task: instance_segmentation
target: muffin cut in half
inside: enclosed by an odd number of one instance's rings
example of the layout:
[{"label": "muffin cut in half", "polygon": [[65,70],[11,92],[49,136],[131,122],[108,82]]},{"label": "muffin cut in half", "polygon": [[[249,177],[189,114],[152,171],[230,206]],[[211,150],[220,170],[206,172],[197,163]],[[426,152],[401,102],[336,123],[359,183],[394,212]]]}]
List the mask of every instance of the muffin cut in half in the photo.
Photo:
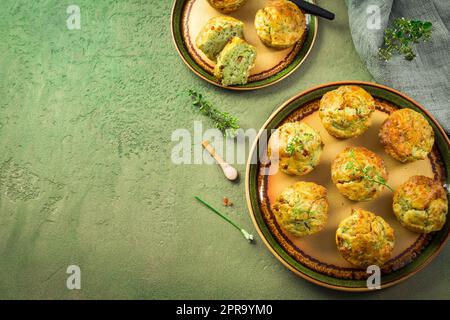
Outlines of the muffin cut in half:
[{"label": "muffin cut in half", "polygon": [[247,1],[248,0],[208,0],[209,4],[214,8],[219,11],[223,13],[230,13],[237,10],[238,9],[244,5]]},{"label": "muffin cut in half", "polygon": [[448,210],[448,200],[445,190],[441,184],[428,177],[418,175],[410,178],[396,189],[394,193],[393,206],[393,210],[397,218],[402,225],[413,232],[422,233],[427,233],[441,230],[445,223]]},{"label": "muffin cut in half", "polygon": [[352,209],[352,213],[340,223],[336,232],[336,242],[337,248],[343,258],[352,264],[361,268],[366,268],[371,265],[382,266],[391,256],[394,246],[394,229],[383,219],[368,211],[360,209]]},{"label": "muffin cut in half", "polygon": [[347,198],[354,201],[367,201],[376,198],[384,189],[388,177],[388,173],[383,160],[377,155],[371,151],[363,147],[348,147],[337,155],[336,159],[332,162],[331,171],[332,180],[341,194]]},{"label": "muffin cut in half", "polygon": [[279,127],[271,136],[268,145],[268,156],[274,164],[278,164],[278,168],[283,172],[292,175],[304,175],[312,171],[319,163],[324,145],[320,134],[304,122],[288,122]]},{"label": "muffin cut in half", "polygon": [[247,84],[250,72],[254,65],[256,57],[256,48],[252,46],[242,39],[235,37],[229,42],[218,56],[216,65],[214,70],[214,74],[221,82],[221,84],[225,86]]},{"label": "muffin cut in half", "polygon": [[327,192],[326,188],[315,183],[314,182],[298,182],[284,190],[277,198],[272,208],[277,221],[284,230],[297,237],[301,237],[319,232],[325,227],[328,217],[328,211]]},{"label": "muffin cut in half", "polygon": [[405,108],[393,112],[383,123],[379,133],[380,142],[384,147],[385,151],[394,158],[404,163],[425,159],[432,149],[434,142],[434,132],[431,126],[425,118],[419,113],[411,109]]},{"label": "muffin cut in half", "polygon": [[319,115],[323,125],[330,135],[339,138],[349,138],[358,136],[365,132],[371,125],[371,116],[375,109],[375,101],[371,95],[365,90],[358,86],[341,86],[335,90],[327,92],[321,99],[320,104]]},{"label": "muffin cut in half", "polygon": [[202,29],[196,39],[196,45],[210,60],[215,61],[217,57],[231,39],[235,37],[243,38],[244,23],[241,21],[231,17],[222,16],[218,16],[210,19]]},{"label": "muffin cut in half", "polygon": [[270,2],[265,8],[259,10],[256,14],[254,23],[257,34],[262,42],[267,46],[279,49],[284,49],[293,46],[303,38],[306,32],[306,19],[302,11],[295,4],[290,1],[280,0]]}]

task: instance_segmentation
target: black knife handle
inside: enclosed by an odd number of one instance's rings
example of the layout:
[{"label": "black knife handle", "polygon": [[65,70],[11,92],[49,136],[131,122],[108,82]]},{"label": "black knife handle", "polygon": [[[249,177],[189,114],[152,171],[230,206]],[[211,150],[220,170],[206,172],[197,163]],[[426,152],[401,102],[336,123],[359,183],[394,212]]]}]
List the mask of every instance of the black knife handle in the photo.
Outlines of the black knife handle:
[{"label": "black knife handle", "polygon": [[290,0],[293,2],[307,13],[321,17],[330,20],[334,20],[335,16],[335,14],[329,11],[311,3],[306,1],[300,0]]}]

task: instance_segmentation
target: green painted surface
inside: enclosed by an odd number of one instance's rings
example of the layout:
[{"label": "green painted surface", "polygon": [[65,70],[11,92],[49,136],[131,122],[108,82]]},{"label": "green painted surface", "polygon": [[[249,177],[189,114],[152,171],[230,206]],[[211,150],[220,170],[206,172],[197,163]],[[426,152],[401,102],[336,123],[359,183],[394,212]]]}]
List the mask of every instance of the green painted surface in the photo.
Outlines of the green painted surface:
[{"label": "green painted surface", "polygon": [[[171,132],[178,127],[193,130],[193,121],[202,118],[192,113],[185,91],[190,88],[204,92],[211,101],[239,117],[244,128],[259,128],[274,109],[289,97],[312,86],[335,80],[372,80],[352,46],[344,2],[326,0],[318,1],[336,13],[338,19],[332,23],[320,20],[317,42],[305,64],[289,78],[274,86],[255,92],[228,92],[207,84],[187,69],[173,47],[169,27],[171,1],[107,0],[44,0],[38,1],[2,0],[0,4],[0,198],[0,298],[92,299],[97,298],[278,298],[299,299],[322,298],[450,298],[449,247],[427,268],[408,281],[384,291],[358,295],[337,292],[318,287],[298,278],[279,263],[258,239],[255,245],[248,245],[238,232],[195,201],[192,195],[198,195],[220,208],[221,196],[227,196],[235,203],[234,207],[222,209],[250,231],[255,232],[246,210],[243,179],[236,185],[224,180],[217,166],[203,165],[178,166],[171,163]],[[66,267],[71,264],[80,265],[82,274],[82,290],[69,291],[66,287]],[[81,30],[68,31],[66,27],[66,7],[76,3],[81,9]],[[244,176],[244,165],[238,165],[239,172]]]}]

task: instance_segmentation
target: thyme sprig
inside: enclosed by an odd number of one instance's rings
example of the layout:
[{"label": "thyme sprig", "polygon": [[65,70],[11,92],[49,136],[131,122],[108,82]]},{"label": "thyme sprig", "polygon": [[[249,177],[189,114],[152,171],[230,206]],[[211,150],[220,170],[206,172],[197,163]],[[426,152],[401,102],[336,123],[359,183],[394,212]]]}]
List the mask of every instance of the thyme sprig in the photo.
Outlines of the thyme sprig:
[{"label": "thyme sprig", "polygon": [[215,127],[230,137],[236,137],[237,131],[240,127],[238,124],[238,119],[226,112],[222,112],[216,108],[199,93],[194,90],[188,90],[188,93],[193,100],[193,106],[202,114],[209,117],[213,122]]},{"label": "thyme sprig", "polygon": [[347,163],[345,167],[348,170],[352,170],[355,174],[359,173],[362,174],[363,178],[369,181],[382,185],[386,187],[391,191],[395,191],[388,185],[386,180],[380,175],[376,173],[373,166],[363,166],[359,163],[354,154],[351,150],[349,154],[353,161]]},{"label": "thyme sprig", "polygon": [[403,55],[406,60],[413,60],[416,56],[413,50],[412,45],[419,42],[419,40],[425,41],[430,39],[432,31],[432,23],[427,21],[411,20],[404,18],[395,19],[391,28],[386,28],[384,35],[384,45],[379,50],[379,57],[387,61],[391,59],[392,55],[396,53]]},{"label": "thyme sprig", "polygon": [[233,226],[240,231],[247,241],[252,242],[254,241],[254,236],[246,231],[246,230],[242,228],[232,220],[232,219],[225,215],[221,213],[216,209],[198,197],[196,195],[195,198],[197,200],[215,213]]},{"label": "thyme sprig", "polygon": [[294,137],[290,139],[286,147],[286,151],[289,155],[293,155],[295,151],[300,152],[304,149],[304,145],[299,136],[294,136]]},{"label": "thyme sprig", "polygon": [[311,140],[314,136],[310,133],[305,132],[302,136],[298,133],[288,141],[286,148],[286,152],[290,155],[292,155],[296,152],[302,152],[305,148],[305,142],[307,142]]}]

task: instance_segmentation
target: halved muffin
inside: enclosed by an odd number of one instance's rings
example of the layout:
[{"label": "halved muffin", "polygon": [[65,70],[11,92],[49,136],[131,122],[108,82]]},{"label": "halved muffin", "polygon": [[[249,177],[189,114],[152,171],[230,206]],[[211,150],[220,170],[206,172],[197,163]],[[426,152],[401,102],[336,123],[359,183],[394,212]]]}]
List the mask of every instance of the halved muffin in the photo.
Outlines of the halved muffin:
[{"label": "halved muffin", "polygon": [[247,84],[251,69],[254,65],[256,57],[256,48],[249,44],[241,38],[235,37],[224,48],[217,58],[217,62],[214,70],[214,74],[221,82],[225,86]]},{"label": "halved muffin", "polygon": [[214,8],[219,11],[223,13],[230,13],[237,10],[247,2],[247,0],[208,0],[209,4]]},{"label": "halved muffin", "polygon": [[214,61],[230,40],[235,37],[243,38],[244,23],[237,19],[230,17],[222,16],[218,16],[210,19],[202,29],[196,39],[196,45],[208,58]]}]

